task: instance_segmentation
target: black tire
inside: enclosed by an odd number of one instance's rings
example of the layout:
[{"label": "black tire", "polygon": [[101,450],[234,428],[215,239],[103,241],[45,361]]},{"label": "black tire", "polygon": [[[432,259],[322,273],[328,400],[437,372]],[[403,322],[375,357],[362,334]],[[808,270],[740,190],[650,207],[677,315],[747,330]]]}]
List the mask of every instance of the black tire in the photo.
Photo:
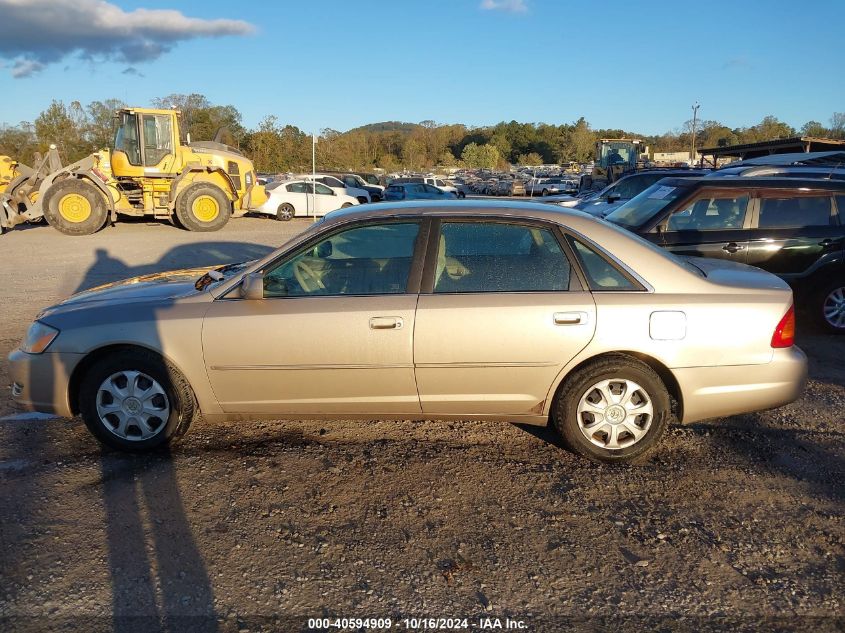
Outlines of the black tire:
[{"label": "black tire", "polygon": [[813,319],[818,327],[827,333],[845,335],[845,279],[838,279],[822,287],[811,303],[811,309],[813,313]]},{"label": "black tire", "polygon": [[[176,213],[177,221],[187,230],[195,232],[209,232],[219,230],[225,226],[231,217],[231,202],[220,188],[210,183],[195,183],[190,185],[177,196],[176,203]],[[196,205],[202,204],[201,198],[205,196],[216,202],[216,214],[203,217]]]},{"label": "black tire", "polygon": [[346,202],[342,204],[341,208],[344,209],[353,206],[352,203]]},{"label": "black tire", "polygon": [[94,234],[106,224],[108,217],[108,211],[104,196],[94,185],[83,179],[73,178],[67,178],[53,184],[45,194],[42,209],[47,222],[56,229],[64,234],[77,236]]},{"label": "black tire", "polygon": [[[80,383],[79,400],[81,415],[88,429],[102,444],[121,451],[136,452],[150,451],[174,442],[185,434],[198,411],[196,401],[189,383],[179,371],[156,354],[142,349],[128,349],[100,359],[88,368]],[[97,401],[100,387],[106,379],[115,374],[124,371],[138,371],[152,378],[162,386],[170,406],[170,414],[153,436],[142,440],[129,440],[120,437],[107,428],[108,421],[103,421],[97,411]]]},{"label": "black tire", "polygon": [[461,192],[459,191],[457,195],[459,199],[464,199],[466,196],[467,195],[463,192]]},{"label": "black tire", "polygon": [[295,209],[291,204],[287,203],[283,203],[278,207],[276,215],[276,220],[281,221],[290,221],[295,215]]},{"label": "black tire", "polygon": [[541,195],[541,196],[545,197],[549,195],[548,190],[544,189],[543,188]]},{"label": "black tire", "polygon": [[[634,358],[624,355],[610,355],[590,363],[567,378],[559,391],[552,412],[552,423],[569,449],[593,461],[609,463],[635,463],[644,461],[659,443],[671,419],[671,401],[668,391],[659,376],[648,366]],[[578,416],[578,404],[593,391],[592,387],[603,380],[620,381],[630,381],[640,386],[650,402],[653,412],[650,422],[641,438],[631,445],[621,448],[609,449],[593,443],[579,427]],[[593,436],[599,435],[598,430]]]},{"label": "black tire", "polygon": [[369,202],[366,197],[362,196],[358,196],[357,199],[360,204],[366,204]]}]

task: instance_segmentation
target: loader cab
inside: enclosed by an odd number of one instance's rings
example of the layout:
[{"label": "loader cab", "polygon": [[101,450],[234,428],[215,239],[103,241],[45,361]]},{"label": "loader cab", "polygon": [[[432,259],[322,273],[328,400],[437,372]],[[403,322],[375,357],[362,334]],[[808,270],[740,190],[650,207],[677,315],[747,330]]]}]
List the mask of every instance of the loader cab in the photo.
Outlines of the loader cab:
[{"label": "loader cab", "polygon": [[116,113],[116,125],[111,162],[111,170],[115,177],[139,177],[171,174],[175,167],[178,126],[176,119],[177,111],[156,111],[121,110]]}]

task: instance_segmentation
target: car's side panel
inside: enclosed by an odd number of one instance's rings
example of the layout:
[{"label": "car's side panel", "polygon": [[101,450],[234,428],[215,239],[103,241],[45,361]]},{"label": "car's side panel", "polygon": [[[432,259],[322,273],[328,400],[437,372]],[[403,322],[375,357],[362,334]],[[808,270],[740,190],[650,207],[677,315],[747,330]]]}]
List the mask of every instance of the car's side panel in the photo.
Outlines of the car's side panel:
[{"label": "car's side panel", "polygon": [[228,413],[277,413],[281,415],[319,413],[413,414],[421,411],[414,377],[412,343],[417,295],[403,295],[295,297],[258,300],[216,300],[205,316],[202,335],[204,355],[210,381],[223,410]]},{"label": "car's side panel", "polygon": [[[430,294],[420,296],[414,344],[416,375],[423,412],[429,414],[510,414],[515,415],[538,414],[544,409],[548,387],[565,364],[589,344],[595,328],[595,307],[590,293],[584,292]],[[569,324],[562,315],[573,316]]]}]

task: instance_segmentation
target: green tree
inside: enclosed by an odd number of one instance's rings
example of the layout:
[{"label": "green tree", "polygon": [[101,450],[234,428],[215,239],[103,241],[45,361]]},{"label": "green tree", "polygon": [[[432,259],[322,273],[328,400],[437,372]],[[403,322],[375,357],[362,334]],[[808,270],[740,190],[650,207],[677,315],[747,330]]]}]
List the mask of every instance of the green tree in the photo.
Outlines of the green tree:
[{"label": "green tree", "polygon": [[49,107],[38,116],[35,121],[35,130],[38,141],[39,151],[45,152],[51,144],[55,144],[65,162],[73,162],[89,154],[88,145],[84,137],[84,119],[80,120],[78,103],[74,102],[70,107],[65,106],[63,102],[54,100]]},{"label": "green tree", "polygon": [[493,169],[497,167],[501,161],[501,156],[497,148],[490,144],[479,145],[475,143],[471,143],[464,148],[461,157],[461,161],[466,167],[475,168]]},{"label": "green tree", "polygon": [[518,157],[517,164],[521,166],[535,166],[543,164],[542,156],[536,152],[532,152],[527,154],[520,154]]},{"label": "green tree", "polygon": [[104,101],[93,101],[86,107],[87,119],[85,134],[87,140],[95,149],[110,148],[113,142],[114,118],[116,111],[126,106],[120,99],[108,99]]}]

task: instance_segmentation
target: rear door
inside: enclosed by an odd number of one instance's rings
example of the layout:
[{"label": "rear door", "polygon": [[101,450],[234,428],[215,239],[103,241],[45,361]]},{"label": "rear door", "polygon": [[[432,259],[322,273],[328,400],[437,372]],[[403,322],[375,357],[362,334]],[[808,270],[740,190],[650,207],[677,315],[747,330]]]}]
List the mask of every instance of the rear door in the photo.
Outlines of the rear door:
[{"label": "rear door", "polygon": [[702,188],[686,203],[674,212],[669,219],[667,229],[661,236],[649,236],[652,240],[676,254],[681,255],[716,258],[745,263],[747,258],[748,242],[747,234],[751,224],[750,205],[751,197],[747,191],[718,188]]},{"label": "rear door", "polygon": [[591,294],[580,286],[565,247],[557,240],[555,230],[546,224],[492,219],[439,220],[433,223],[422,293],[418,303],[414,339],[415,372],[423,413],[435,415],[541,415],[547,394],[560,370],[591,341],[595,327],[595,306]]},{"label": "rear door", "polygon": [[749,233],[748,263],[788,278],[799,277],[806,273],[822,259],[842,256],[844,240],[839,218],[835,212],[834,199],[830,192],[820,191],[771,190],[758,192],[754,218],[754,225]]}]

